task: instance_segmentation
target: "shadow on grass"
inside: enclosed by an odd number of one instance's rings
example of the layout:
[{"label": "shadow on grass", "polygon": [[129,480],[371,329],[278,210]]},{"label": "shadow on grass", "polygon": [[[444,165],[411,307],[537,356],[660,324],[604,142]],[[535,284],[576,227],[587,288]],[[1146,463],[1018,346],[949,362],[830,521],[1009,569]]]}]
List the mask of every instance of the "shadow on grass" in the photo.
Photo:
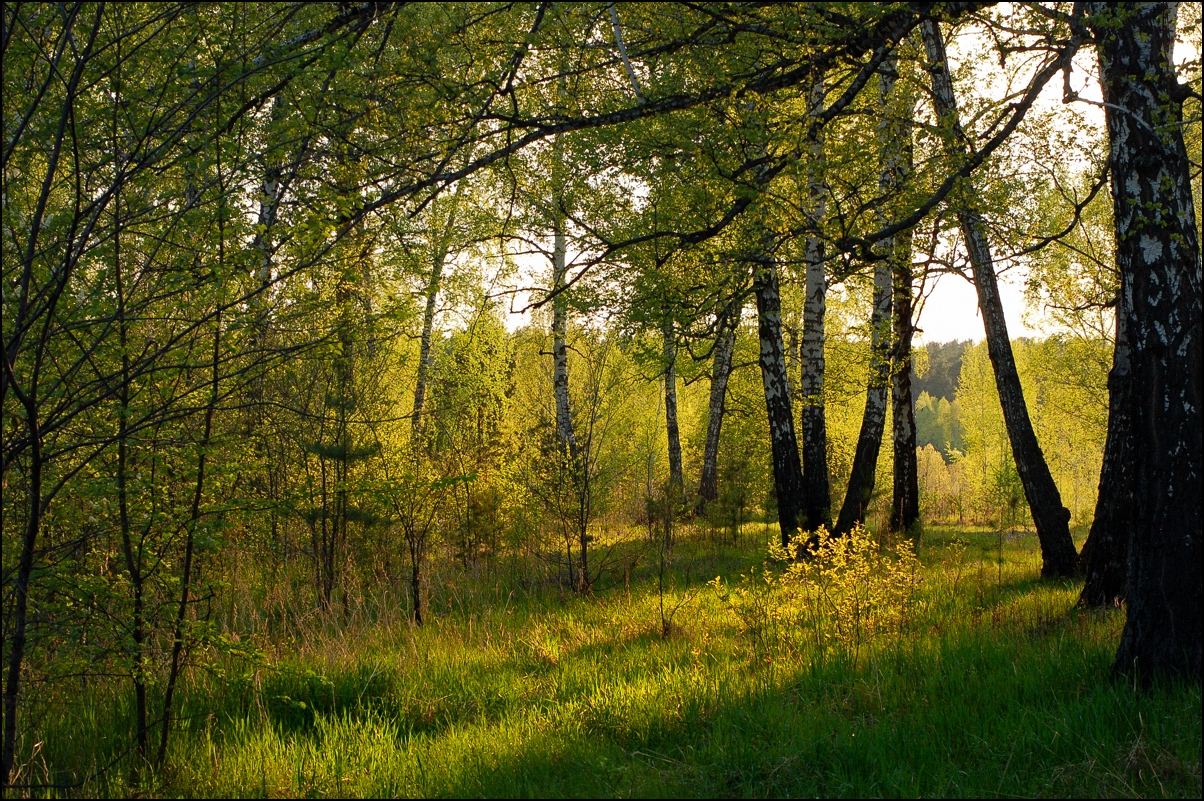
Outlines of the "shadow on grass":
[{"label": "shadow on grass", "polygon": [[[953,644],[932,654],[901,650],[856,669],[838,662],[807,669],[781,664],[752,689],[728,698],[707,697],[657,710],[643,723],[629,726],[584,715],[547,738],[538,738],[518,757],[490,760],[485,770],[465,764],[439,792],[452,795],[677,796],[687,797],[932,795],[937,796],[1199,796],[1199,689],[1178,688],[1156,698],[1141,697],[1106,681],[1109,653],[1074,659],[1068,652],[1078,645],[1040,643],[1021,649],[1005,639],[989,644]],[[1154,730],[1143,721],[1158,716],[1170,724]]]}]

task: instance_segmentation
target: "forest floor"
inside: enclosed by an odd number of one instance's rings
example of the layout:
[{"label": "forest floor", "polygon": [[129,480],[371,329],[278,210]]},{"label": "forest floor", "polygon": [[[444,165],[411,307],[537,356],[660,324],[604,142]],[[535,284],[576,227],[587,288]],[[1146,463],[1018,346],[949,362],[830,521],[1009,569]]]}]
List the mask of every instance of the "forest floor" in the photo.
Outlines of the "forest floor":
[{"label": "forest floor", "polygon": [[698,531],[681,531],[665,581],[665,609],[674,613],[665,634],[655,560],[609,575],[588,598],[550,588],[515,591],[500,581],[469,583],[419,628],[398,615],[314,627],[258,644],[257,659],[228,653],[191,679],[165,769],[131,784],[126,685],[48,704],[31,779],[63,784],[92,776],[63,795],[331,797],[360,796],[683,796],[1201,797],[1201,685],[1165,687],[1144,694],[1108,677],[1125,613],[1075,610],[1076,583],[1038,581],[1039,555],[1034,537],[935,528],[925,532],[904,613],[879,626],[867,593],[865,618],[846,616],[841,629],[790,605],[800,603],[772,564],[764,574],[765,545],[760,533],[737,544],[717,542]]}]

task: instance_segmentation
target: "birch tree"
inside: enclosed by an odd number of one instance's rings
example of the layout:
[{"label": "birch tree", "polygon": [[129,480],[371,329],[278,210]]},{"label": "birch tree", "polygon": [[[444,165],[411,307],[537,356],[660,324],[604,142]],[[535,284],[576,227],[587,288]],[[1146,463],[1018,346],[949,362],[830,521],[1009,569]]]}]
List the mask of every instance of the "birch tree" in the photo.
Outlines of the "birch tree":
[{"label": "birch tree", "polygon": [[1170,56],[1174,40],[1176,3],[1105,4],[1087,2],[1088,24],[1096,36],[1104,93],[1118,265],[1121,279],[1120,308],[1130,346],[1131,392],[1127,393],[1133,434],[1140,444],[1133,449],[1134,497],[1127,583],[1127,617],[1113,669],[1147,685],[1162,677],[1175,676],[1199,682],[1201,673],[1201,453],[1204,352],[1202,345],[1201,252],[1183,132],[1182,104],[1187,90],[1176,79]]},{"label": "birch tree", "polygon": [[[989,352],[1013,455],[1042,549],[1042,577],[1074,576],[1077,569],[1077,554],[1068,527],[1070,513],[1064,506],[1038,442],[1028,413],[1015,364],[998,288],[994,265],[982,217],[975,207],[972,182],[967,178],[951,199],[967,247]],[[937,21],[925,20],[920,26],[928,59],[934,101],[947,155],[951,161],[960,162],[967,157],[966,138],[960,122],[942,34]]]}]

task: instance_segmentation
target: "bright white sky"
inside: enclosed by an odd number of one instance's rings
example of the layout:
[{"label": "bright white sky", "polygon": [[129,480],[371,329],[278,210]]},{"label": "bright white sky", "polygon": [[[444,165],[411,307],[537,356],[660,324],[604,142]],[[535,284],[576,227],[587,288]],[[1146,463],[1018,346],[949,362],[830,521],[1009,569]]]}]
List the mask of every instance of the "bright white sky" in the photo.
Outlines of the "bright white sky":
[{"label": "bright white sky", "polygon": [[[964,340],[982,341],[985,335],[973,284],[959,276],[946,274],[936,278],[918,319],[916,343]],[[996,100],[1026,84],[1029,71],[1013,80],[1009,89],[1006,71],[999,69],[998,63],[981,57],[983,50],[992,48],[977,29],[963,28],[947,42],[951,71],[956,74],[958,66],[969,56],[975,59],[978,68],[973,88],[959,82],[954,88],[960,98],[970,91]],[[1020,265],[999,276],[999,288],[1010,338],[1048,334],[1042,327],[1045,315],[1040,308],[1029,309],[1024,294],[1025,269]],[[1102,109],[1087,102],[1063,103],[1063,84],[1060,76],[1056,76],[1046,85],[1030,113],[1055,111],[1063,125],[1085,126],[1102,135],[1104,121]],[[1095,72],[1096,67],[1093,54],[1083,52],[1076,59],[1071,78],[1072,87],[1089,101],[1099,102],[1102,98]],[[1027,325],[1026,318],[1037,327]]]},{"label": "bright white sky", "polygon": [[[974,289],[971,283],[955,275],[942,275],[936,280],[918,321],[917,344],[968,339],[981,342],[985,336]],[[1070,80],[1071,86],[1083,100],[1067,104],[1062,103],[1063,87],[1061,76],[1055,76],[1046,86],[1034,105],[1033,112],[1056,111],[1067,126],[1074,125],[1087,127],[1102,141],[1104,130],[1104,117],[1101,105],[1094,105],[1102,101],[1094,53],[1084,48],[1076,58]],[[1025,270],[1020,265],[1000,276],[999,287],[1010,337],[1047,335],[1054,332],[1055,327],[1041,308],[1029,307],[1024,296]],[[965,29],[948,42],[948,53],[953,71],[967,55],[976,56],[990,46],[976,30]],[[980,69],[974,91],[999,98],[1007,91],[1004,75],[996,63],[979,58]],[[1175,44],[1174,59],[1177,64],[1200,57],[1195,46],[1180,39]],[[959,84],[956,89],[960,94],[970,88]]]},{"label": "bright white sky", "polygon": [[[938,277],[924,290],[927,298],[922,306],[917,326],[916,344],[957,340],[983,341],[984,331],[973,284],[959,276],[946,274]],[[1093,52],[1083,50],[1076,59],[1069,83],[1083,100],[1064,104],[1062,76],[1055,76],[1046,86],[1030,113],[1055,112],[1063,126],[1085,128],[1096,142],[1103,139],[1104,123],[1100,91]],[[956,72],[958,65],[969,55],[975,59],[979,69],[973,88],[960,82],[955,86],[959,96],[971,91],[998,99],[1025,86],[1032,68],[1012,77],[1009,90],[1007,70],[1000,70],[998,63],[980,58],[984,49],[994,49],[977,30],[964,28],[947,42],[952,71]],[[1021,264],[1005,271],[999,278],[999,288],[1009,333],[1012,338],[1045,335],[1053,332],[1054,326],[1040,308],[1030,308],[1024,296],[1025,270]],[[1194,47],[1179,41],[1175,50],[1176,63],[1198,57]],[[548,269],[545,259],[519,256],[518,263],[539,261],[532,268],[536,274],[545,274]],[[508,327],[517,328],[527,322],[527,315],[511,313],[507,321]],[[527,300],[525,292],[507,302],[512,309],[521,309]],[[1077,158],[1077,154],[1067,153],[1068,158]]]}]

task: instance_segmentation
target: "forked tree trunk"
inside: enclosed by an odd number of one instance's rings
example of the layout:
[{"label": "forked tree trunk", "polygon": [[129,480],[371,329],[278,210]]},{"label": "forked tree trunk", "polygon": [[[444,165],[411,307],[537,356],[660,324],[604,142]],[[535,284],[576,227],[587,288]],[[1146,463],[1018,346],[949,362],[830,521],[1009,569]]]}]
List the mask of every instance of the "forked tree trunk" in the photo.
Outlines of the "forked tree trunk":
[{"label": "forked tree trunk", "polygon": [[[910,236],[895,236],[878,243],[882,259],[875,264],[873,306],[871,320],[871,348],[865,407],[846,494],[835,529],[837,535],[848,533],[856,524],[863,522],[872,496],[885,420],[892,348],[892,312],[895,277],[899,262],[910,260]],[[897,76],[897,58],[893,52],[883,62],[880,83],[882,114],[878,128],[880,169],[879,189],[884,198],[899,191],[905,171],[906,151],[895,111],[892,107],[892,92]]]},{"label": "forked tree trunk", "polygon": [[[1010,343],[993,265],[982,218],[972,204],[972,191],[969,180],[954,198],[959,225],[966,242],[998,393],[1014,459],[1041,547],[1043,577],[1068,577],[1076,574],[1078,556],[1069,532],[1069,512],[1063,505],[1029,418]],[[942,37],[937,22],[926,20],[921,27],[928,58],[937,113],[944,130],[947,154],[956,162],[966,157],[964,134],[961,129]]]},{"label": "forked tree trunk", "polygon": [[1129,405],[1134,443],[1132,458],[1134,490],[1127,590],[1127,617],[1113,669],[1144,685],[1174,676],[1199,684],[1201,677],[1201,455],[1204,350],[1202,346],[1201,254],[1190,180],[1190,164],[1183,141],[1182,95],[1170,57],[1175,34],[1175,4],[1155,3],[1104,4],[1088,3],[1088,23],[1097,37],[1109,140],[1117,255],[1131,355],[1132,381]]},{"label": "forked tree trunk", "polygon": [[[825,363],[824,346],[825,333],[826,287],[823,241],[817,233],[825,212],[826,192],[823,182],[824,173],[823,142],[821,128],[809,132],[807,182],[809,224],[816,230],[808,236],[805,243],[805,291],[800,351],[801,373],[800,387],[803,485],[802,508],[802,527],[809,532],[831,523],[830,479],[827,458],[826,416],[824,396]],[[822,77],[813,82],[808,95],[808,115],[814,114],[822,102],[824,83]]]},{"label": "forked tree trunk", "polygon": [[891,259],[882,259],[875,264],[873,303],[870,325],[871,333],[871,349],[865,403],[850,476],[843,503],[834,530],[836,535],[844,535],[864,520],[874,488],[876,468],[885,421],[890,368],[890,343],[892,284]]},{"label": "forked tree trunk", "polygon": [[695,509],[696,514],[703,514],[706,504],[718,498],[717,475],[717,460],[729,378],[731,373],[734,344],[741,311],[738,303],[734,303],[719,315],[713,358],[713,363],[707,428],[702,469]]},{"label": "forked tree trunk", "polygon": [[758,312],[759,358],[769,425],[774,483],[782,545],[788,544],[798,528],[802,481],[802,471],[795,433],[781,323],[779,279],[776,264],[766,247],[766,253],[759,254],[754,264],[754,288]]}]

